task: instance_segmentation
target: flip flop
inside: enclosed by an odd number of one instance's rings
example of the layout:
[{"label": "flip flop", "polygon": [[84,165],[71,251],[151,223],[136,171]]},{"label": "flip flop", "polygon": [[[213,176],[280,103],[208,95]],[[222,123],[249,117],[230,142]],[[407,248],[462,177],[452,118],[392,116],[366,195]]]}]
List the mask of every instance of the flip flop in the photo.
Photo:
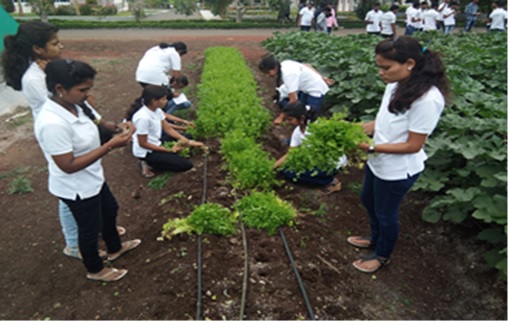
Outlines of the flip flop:
[{"label": "flip flop", "polygon": [[[373,273],[386,266],[390,263],[390,258],[383,258],[378,256],[374,253],[371,253],[373,254],[367,256],[352,263],[353,266],[358,270],[365,273]],[[373,261],[371,260],[375,260],[379,262],[379,264],[377,267],[370,269],[366,269],[358,265],[362,263],[369,261]]]},{"label": "flip flop", "polygon": [[151,169],[146,162],[147,161],[138,160],[138,165],[141,172],[141,175],[145,178],[151,178],[155,176],[155,173],[152,172]]},{"label": "flip flop", "polygon": [[325,195],[329,195],[335,192],[340,191],[341,191],[342,187],[342,183],[338,180],[335,177],[334,180],[330,183],[323,187],[321,190]]},{"label": "flip flop", "polygon": [[98,273],[94,274],[89,273],[85,276],[89,279],[94,281],[109,282],[117,281],[123,278],[128,272],[128,270],[124,269],[108,268],[104,268],[107,270],[105,273],[99,274]]},{"label": "flip flop", "polygon": [[[370,237],[358,236],[351,236],[347,238],[347,242],[351,245],[358,248],[372,248],[371,239]],[[359,241],[366,241],[370,242],[368,244],[364,243],[359,243]]]},{"label": "flip flop", "polygon": [[133,240],[127,241],[122,243],[122,247],[121,250],[113,255],[109,255],[108,258],[109,261],[114,261],[124,254],[136,248],[141,244],[141,240],[139,239],[135,239]]}]

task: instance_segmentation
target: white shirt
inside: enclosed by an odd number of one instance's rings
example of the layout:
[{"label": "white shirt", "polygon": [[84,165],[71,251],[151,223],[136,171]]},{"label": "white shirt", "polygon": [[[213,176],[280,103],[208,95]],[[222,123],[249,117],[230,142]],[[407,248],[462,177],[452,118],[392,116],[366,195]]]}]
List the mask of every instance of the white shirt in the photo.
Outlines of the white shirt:
[{"label": "white shirt", "polygon": [[[449,7],[446,7],[442,12],[443,18],[443,22],[445,26],[451,26],[455,25],[455,15],[450,13],[452,13],[456,11]],[[449,15],[448,17],[444,17],[447,15]]]},{"label": "white shirt", "polygon": [[301,16],[300,25],[303,26],[311,26],[312,24],[312,20],[314,17],[314,10],[307,7],[305,7],[301,9],[299,13],[299,16]]},{"label": "white shirt", "polygon": [[437,9],[438,9],[439,16],[437,20],[442,21],[443,19],[443,14],[445,9],[449,7],[450,6],[446,3],[444,2],[440,4]]},{"label": "white shirt", "polygon": [[[98,195],[105,181],[100,159],[83,169],[70,174],[63,171],[57,166],[52,157],[69,153],[73,153],[76,158],[100,147],[100,139],[97,126],[90,118],[85,115],[80,107],[76,106],[78,113],[77,117],[52,100],[48,99],[41,110],[35,123],[34,128],[35,135],[48,163],[49,179],[48,184],[50,193],[58,197],[73,200],[79,196],[82,200]],[[100,118],[94,109],[90,107],[96,116]]]},{"label": "white shirt", "polygon": [[[411,108],[403,114],[394,114],[389,112],[388,107],[391,98],[399,83],[387,84],[381,105],[375,121],[374,143],[377,145],[389,143],[399,143],[406,142],[410,132],[430,135],[436,127],[445,104],[444,97],[436,87],[433,87],[421,97],[412,103]],[[398,154],[380,153],[370,154],[368,160],[368,165],[373,173],[380,179],[390,181],[407,179],[408,176],[412,176],[424,170],[425,165],[424,163],[427,157],[423,149],[418,152],[410,154]]]},{"label": "white shirt", "polygon": [[288,92],[289,93],[301,91],[315,97],[320,97],[328,92],[329,88],[321,76],[310,68],[298,62],[290,60],[286,60],[281,63],[282,80],[285,85]]},{"label": "white shirt", "polygon": [[412,22],[412,26],[417,29],[422,29],[422,16],[423,12],[422,9],[416,9],[414,12],[414,17],[415,19],[419,19],[418,21]]},{"label": "white shirt", "polygon": [[139,145],[138,135],[147,135],[147,141],[152,144],[159,146],[162,144],[160,140],[162,133],[162,122],[165,118],[164,112],[158,107],[154,112],[144,105],[134,114],[132,121],[136,128],[136,131],[133,135],[133,140],[132,151],[134,156],[138,158],[145,158],[147,153],[152,151],[144,148]]},{"label": "white shirt", "polygon": [[396,22],[396,16],[393,11],[389,11],[385,13],[381,17],[380,21],[382,26],[381,33],[381,34],[386,35],[393,35],[392,23],[393,24],[397,23]]},{"label": "white shirt", "polygon": [[136,72],[136,81],[154,85],[162,85],[167,86],[169,83],[169,79],[172,75],[169,75],[170,70],[179,71],[181,70],[181,58],[177,51],[173,47],[169,47],[162,49],[158,46],[155,46],[146,51],[144,55],[138,64]]},{"label": "white shirt", "polygon": [[366,28],[367,32],[379,32],[381,31],[379,23],[383,14],[383,12],[379,10],[378,11],[372,10],[371,10],[366,14],[365,21],[372,21],[372,23],[366,25]]},{"label": "white shirt", "polygon": [[45,81],[46,77],[45,72],[33,61],[23,75],[21,81],[22,87],[22,91],[32,111],[34,121],[35,121],[44,104],[48,98],[49,94]]},{"label": "white shirt", "polygon": [[406,25],[412,25],[412,23],[411,18],[416,15],[415,14],[416,9],[411,5],[406,9],[405,13],[406,17]]},{"label": "white shirt", "polygon": [[507,18],[507,11],[502,8],[497,8],[493,10],[489,16],[490,20],[491,18],[491,23],[490,30],[505,30],[505,21]]},{"label": "white shirt", "polygon": [[422,16],[423,22],[423,29],[424,31],[437,30],[437,21],[439,17],[439,13],[434,9],[429,9],[424,12]]}]

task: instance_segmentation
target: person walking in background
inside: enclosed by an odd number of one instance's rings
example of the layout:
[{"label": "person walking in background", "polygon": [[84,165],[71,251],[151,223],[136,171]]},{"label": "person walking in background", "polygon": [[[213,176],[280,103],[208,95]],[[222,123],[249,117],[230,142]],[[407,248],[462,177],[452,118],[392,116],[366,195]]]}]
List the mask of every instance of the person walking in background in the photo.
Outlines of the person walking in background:
[{"label": "person walking in background", "polygon": [[[21,90],[31,109],[34,123],[49,96],[44,69],[49,62],[55,59],[59,59],[64,48],[58,37],[58,28],[52,24],[36,21],[30,21],[20,25],[16,35],[7,35],[4,39],[5,49],[2,56],[2,63],[4,78],[7,84],[16,90]],[[59,199],[58,206],[59,218],[65,242],[63,254],[72,258],[81,259],[78,243],[78,226],[68,206]],[[109,127],[110,131],[114,131],[114,124],[106,125],[104,121],[99,122]],[[122,236],[126,231],[124,227],[118,226],[119,232]]]},{"label": "person walking in background", "polygon": [[380,9],[380,2],[375,2],[371,10],[367,13],[365,17],[366,29],[367,33],[370,34],[379,35],[381,31],[380,22],[383,13]]},{"label": "person walking in background", "polygon": [[327,19],[328,15],[330,18],[331,14],[331,9],[327,7],[325,8],[324,8],[318,16],[316,20],[316,23],[317,31],[320,32],[328,33],[327,23]]},{"label": "person walking in background", "polygon": [[127,252],[139,246],[142,240],[136,239],[122,243],[116,225],[118,205],[105,180],[100,159],[115,148],[127,145],[130,141],[134,128],[130,122],[118,124],[119,134],[107,142],[101,145],[97,126],[89,116],[93,114],[97,119],[101,119],[97,112],[89,105],[84,104],[91,90],[96,72],[90,65],[79,61],[56,59],[48,63],[45,69],[47,89],[53,94],[45,103],[35,122],[34,129],[35,135],[48,163],[49,181],[49,191],[65,203],[70,209],[78,225],[79,248],[87,273],[88,279],[106,282],[116,281],[124,277],[128,270],[105,267],[98,251],[98,238],[100,234],[107,247],[109,261],[114,261]]},{"label": "person walking in background", "polygon": [[162,43],[147,50],[139,62],[136,71],[136,80],[143,87],[149,84],[161,86],[161,85],[166,86],[170,85],[170,78],[173,77],[177,80],[180,76],[181,70],[181,57],[187,53],[187,47],[185,43],[181,42],[176,42],[171,44],[166,43]]},{"label": "person walking in background", "polygon": [[[272,56],[267,56],[260,61],[259,65],[259,69],[268,76],[276,79],[276,88],[280,88],[284,83],[288,98],[288,103],[300,101],[303,105],[308,105],[318,113],[324,100],[326,94],[329,90],[329,85],[334,84],[333,80],[323,76],[315,69],[311,65],[301,63],[291,60],[285,60],[280,62]],[[274,126],[281,124],[285,116],[281,112],[273,122]]]},{"label": "person walking in background", "polygon": [[336,12],[332,4],[328,3],[327,7],[330,8],[330,14],[331,15],[327,16],[327,33],[330,35],[334,27],[338,27],[337,19],[336,16]]},{"label": "person walking in background", "polygon": [[405,35],[411,36],[416,30],[417,32],[419,28],[420,16],[420,12],[419,3],[418,1],[414,1],[411,6],[409,6],[405,12],[406,18],[406,22]]},{"label": "person walking in background", "polygon": [[314,19],[314,11],[312,2],[308,2],[306,6],[299,11],[297,22],[297,25],[300,26],[300,30],[309,32],[311,30],[311,26],[313,26],[315,22]]},{"label": "person walking in background", "polygon": [[422,46],[414,38],[402,36],[395,40],[384,40],[377,45],[375,51],[375,60],[382,80],[387,84],[378,113],[374,121],[363,124],[363,128],[368,135],[373,135],[374,144],[362,143],[358,146],[368,153],[368,158],[361,196],[361,200],[369,215],[371,235],[369,237],[351,236],[346,239],[348,243],[359,248],[370,248],[374,250],[373,254],[352,262],[355,268],[366,273],[372,273],[387,265],[395,248],[399,233],[399,207],[402,200],[424,169],[427,157],[423,149],[426,140],[436,127],[449,95],[450,89],[444,65],[437,54]]},{"label": "person walking in background", "polygon": [[443,2],[438,5],[437,10],[439,13],[439,17],[437,20],[439,21],[438,25],[438,29],[440,30],[444,30],[444,25],[443,20],[444,20],[443,16],[444,10],[448,8],[450,0],[443,0]]},{"label": "person walking in background", "polygon": [[424,11],[422,15],[423,29],[423,31],[430,31],[437,30],[439,21],[438,22],[439,15],[438,11],[435,9],[437,9],[437,5],[436,3],[432,3],[431,8]]},{"label": "person walking in background", "polygon": [[458,3],[454,1],[450,3],[450,4],[443,12],[444,33],[444,34],[448,34],[452,33],[453,30],[456,22],[455,20],[455,16],[457,13],[456,9],[458,4]]},{"label": "person walking in background", "polygon": [[384,13],[380,19],[381,33],[382,37],[387,38],[392,38],[397,36],[396,25],[396,21],[397,17],[396,16],[399,10],[399,6],[395,4],[392,4],[388,12]]},{"label": "person walking in background", "polygon": [[493,10],[489,16],[488,23],[490,24],[489,31],[492,32],[505,32],[507,21],[507,12],[503,7],[503,5],[501,1],[496,1],[492,4]]},{"label": "person walking in background", "polygon": [[473,0],[465,7],[466,21],[464,29],[467,33],[468,32],[474,27],[478,17],[481,14],[478,10],[478,4],[479,0]]},{"label": "person walking in background", "polygon": [[[290,149],[300,146],[308,133],[307,128],[309,123],[314,122],[317,118],[316,112],[311,108],[299,102],[290,102],[283,109],[285,123],[295,128],[291,137],[289,145]],[[328,194],[341,190],[341,183],[334,176],[338,173],[340,168],[347,165],[347,160],[346,156],[342,156],[338,163],[337,168],[331,173],[327,173],[319,169],[310,169],[299,175],[293,171],[284,169],[279,172],[287,179],[297,183],[314,185],[323,187],[322,191]],[[287,152],[275,162],[274,168],[279,169],[284,164],[289,152]]]}]

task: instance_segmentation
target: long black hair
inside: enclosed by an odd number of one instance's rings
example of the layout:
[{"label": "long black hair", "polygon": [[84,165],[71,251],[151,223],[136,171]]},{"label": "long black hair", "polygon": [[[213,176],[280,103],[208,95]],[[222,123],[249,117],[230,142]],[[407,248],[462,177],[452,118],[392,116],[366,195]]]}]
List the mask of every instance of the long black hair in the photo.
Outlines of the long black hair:
[{"label": "long black hair", "polygon": [[401,36],[394,40],[388,39],[381,42],[376,46],[375,53],[386,59],[395,61],[402,64],[411,59],[415,60],[415,64],[408,80],[398,86],[389,104],[389,111],[392,113],[403,113],[408,110],[413,102],[430,90],[432,86],[436,86],[447,101],[449,99],[450,91],[450,86],[446,74],[445,67],[438,54],[420,45],[416,39],[405,36]]},{"label": "long black hair", "polygon": [[3,40],[5,49],[2,55],[2,66],[5,83],[16,90],[22,90],[21,80],[23,75],[29,67],[30,63],[36,59],[36,54],[33,50],[34,45],[41,48],[45,48],[47,44],[58,31],[57,27],[48,23],[37,21],[30,21],[20,25],[15,35],[6,35]]},{"label": "long black hair", "polygon": [[283,106],[282,112],[287,116],[293,117],[300,120],[304,117],[304,122],[306,125],[310,123],[316,121],[317,117],[316,111],[312,108],[307,107],[299,101],[295,101],[297,102],[292,102],[288,103],[284,108]]},{"label": "long black hair", "polygon": [[168,95],[168,91],[167,87],[155,85],[148,85],[144,87],[144,88],[140,97],[137,98],[131,106],[126,115],[126,120],[132,120],[134,115],[142,106],[150,103],[154,99],[160,99]]},{"label": "long black hair", "polygon": [[170,47],[173,47],[181,56],[186,54],[187,52],[187,45],[183,42],[175,42],[171,44],[170,44],[162,42],[159,45],[160,48],[163,49]]},{"label": "long black hair", "polygon": [[278,88],[282,83],[282,78],[281,65],[280,61],[276,59],[273,55],[269,55],[262,58],[258,65],[260,71],[264,73],[266,73],[273,69],[277,67],[278,71],[278,73],[276,77],[276,88]]},{"label": "long black hair", "polygon": [[87,63],[80,61],[69,59],[56,59],[48,63],[45,69],[47,90],[53,94],[56,94],[55,86],[59,83],[63,88],[67,90],[75,86],[82,84],[88,80],[93,80],[97,72],[94,68]]}]

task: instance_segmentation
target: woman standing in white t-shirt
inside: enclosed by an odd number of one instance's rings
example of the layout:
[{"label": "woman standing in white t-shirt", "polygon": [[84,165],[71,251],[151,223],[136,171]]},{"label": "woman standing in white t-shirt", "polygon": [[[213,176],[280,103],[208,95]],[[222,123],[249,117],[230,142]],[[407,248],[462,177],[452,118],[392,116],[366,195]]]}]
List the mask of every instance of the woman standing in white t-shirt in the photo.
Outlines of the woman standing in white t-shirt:
[{"label": "woman standing in white t-shirt", "polygon": [[70,209],[78,225],[79,248],[87,272],[87,279],[107,282],[119,280],[127,274],[127,270],[105,267],[98,251],[98,238],[100,233],[107,247],[109,261],[113,261],[140,244],[142,240],[136,239],[122,243],[116,226],[118,205],[105,180],[101,163],[101,158],[114,148],[125,146],[130,140],[134,128],[131,123],[123,123],[116,126],[121,133],[102,145],[96,123],[89,117],[90,111],[97,119],[101,118],[92,107],[88,106],[89,112],[82,108],[90,92],[96,72],[90,65],[79,61],[57,59],[49,62],[45,69],[47,87],[52,95],[45,103],[34,125],[35,135],[48,163],[49,181],[49,191],[65,203]]},{"label": "woman standing in white t-shirt", "polygon": [[181,66],[181,57],[187,53],[187,47],[185,43],[181,42],[176,42],[172,44],[162,43],[147,50],[142,58],[139,62],[136,71],[136,81],[140,83],[143,87],[149,84],[160,86],[168,86],[170,83],[170,78],[173,77],[177,80],[180,76]]},{"label": "woman standing in white t-shirt", "polygon": [[[4,78],[7,84],[16,90],[22,91],[32,111],[34,123],[48,97],[48,90],[46,86],[44,69],[48,62],[61,57],[63,47],[57,35],[58,28],[52,24],[36,21],[30,21],[20,25],[16,34],[5,36],[4,41],[5,48],[2,58],[2,63]],[[78,230],[76,222],[66,204],[59,200],[58,210],[60,222],[66,245],[63,250],[64,254],[74,258],[81,259],[78,244]],[[125,228],[119,226],[119,231],[125,233]]]},{"label": "woman standing in white t-shirt", "polygon": [[370,218],[371,237],[352,236],[347,239],[348,243],[359,248],[373,248],[374,253],[353,263],[354,267],[362,272],[371,273],[388,264],[397,241],[399,230],[398,211],[401,201],[425,167],[426,155],[423,148],[427,138],[435,129],[449,94],[449,83],[445,73],[445,67],[437,54],[423,47],[412,37],[400,37],[396,40],[385,40],[378,44],[375,50],[377,64],[381,78],[387,85],[378,114],[375,121],[363,124],[367,134],[373,135],[374,145],[363,143],[359,146],[369,154],[361,197],[362,203],[366,208]]},{"label": "woman standing in white t-shirt", "polygon": [[[270,77],[276,78],[276,89],[284,84],[288,94],[288,102],[295,102],[300,101],[303,105],[307,105],[314,109],[316,113],[318,113],[324,100],[326,94],[329,90],[329,86],[335,82],[331,79],[323,76],[315,69],[311,65],[301,63],[291,60],[287,60],[280,62],[273,56],[267,56],[260,61],[259,65],[259,69],[264,73]],[[273,123],[276,125],[282,123],[285,114],[280,113]]]}]

